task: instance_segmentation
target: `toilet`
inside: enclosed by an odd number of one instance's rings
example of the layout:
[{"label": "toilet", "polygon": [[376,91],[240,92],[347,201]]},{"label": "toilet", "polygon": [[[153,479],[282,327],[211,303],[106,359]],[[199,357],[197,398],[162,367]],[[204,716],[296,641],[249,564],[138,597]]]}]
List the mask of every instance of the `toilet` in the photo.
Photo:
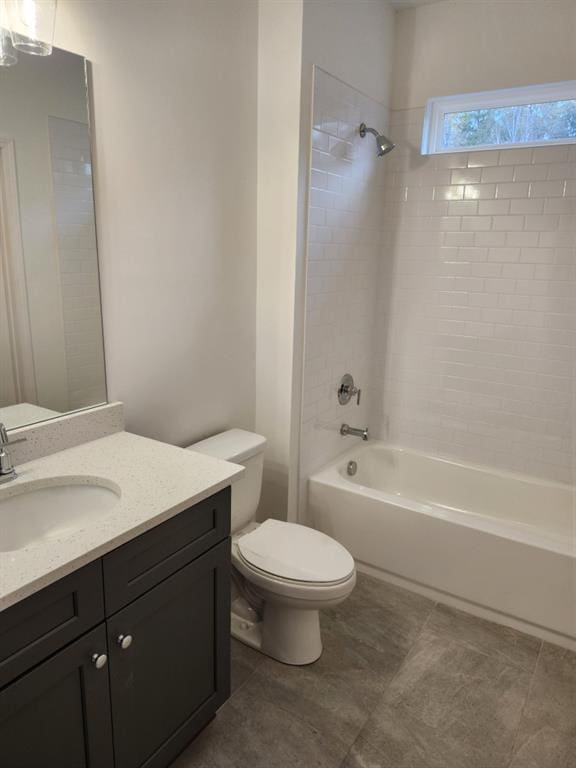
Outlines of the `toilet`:
[{"label": "toilet", "polygon": [[231,508],[232,543],[232,606],[231,631],[235,638],[269,656],[287,664],[304,665],[317,661],[322,651],[319,611],[341,603],[352,593],[356,582],[355,561],[345,548],[326,534],[305,526],[271,519],[259,524],[254,521],[261,493],[265,437],[240,429],[231,429],[190,446],[190,450],[243,465],[246,470],[244,476],[233,484]]}]

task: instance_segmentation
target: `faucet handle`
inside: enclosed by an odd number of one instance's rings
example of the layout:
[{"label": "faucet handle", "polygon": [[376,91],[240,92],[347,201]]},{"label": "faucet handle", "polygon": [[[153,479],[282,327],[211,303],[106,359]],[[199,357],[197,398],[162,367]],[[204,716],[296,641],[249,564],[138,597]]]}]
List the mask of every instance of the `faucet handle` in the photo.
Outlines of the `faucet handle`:
[{"label": "faucet handle", "polygon": [[0,422],[0,448],[6,446],[12,446],[21,443],[26,442],[27,438],[23,437],[14,439],[10,439],[6,428],[4,424]]},{"label": "faucet handle", "polygon": [[353,397],[357,397],[357,405],[361,404],[360,403],[361,389],[355,386],[353,377],[347,373],[342,378],[337,393],[340,405],[347,405]]}]

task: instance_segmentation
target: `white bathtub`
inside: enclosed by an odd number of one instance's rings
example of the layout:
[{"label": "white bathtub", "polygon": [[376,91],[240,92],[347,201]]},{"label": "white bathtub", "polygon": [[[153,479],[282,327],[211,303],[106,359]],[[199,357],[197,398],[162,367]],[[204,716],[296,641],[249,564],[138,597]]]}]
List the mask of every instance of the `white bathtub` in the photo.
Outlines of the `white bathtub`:
[{"label": "white bathtub", "polygon": [[[312,524],[344,544],[364,569],[442,601],[576,649],[576,544],[572,487],[441,459],[373,442],[354,448],[309,479],[309,509]],[[346,474],[349,461],[358,462],[356,476]]]}]

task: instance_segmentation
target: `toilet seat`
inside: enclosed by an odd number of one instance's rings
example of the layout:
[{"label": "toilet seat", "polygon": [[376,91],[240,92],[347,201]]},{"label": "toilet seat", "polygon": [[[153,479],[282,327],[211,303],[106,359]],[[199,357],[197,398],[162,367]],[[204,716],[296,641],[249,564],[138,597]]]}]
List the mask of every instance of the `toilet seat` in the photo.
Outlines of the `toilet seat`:
[{"label": "toilet seat", "polygon": [[344,598],[349,595],[356,581],[356,574],[355,570],[347,577],[339,581],[319,583],[291,581],[260,570],[245,561],[238,549],[237,542],[233,541],[232,548],[232,564],[247,580],[251,584],[266,593],[301,603],[303,608],[307,603],[314,603],[321,609],[320,603],[327,603]]},{"label": "toilet seat", "polygon": [[273,520],[267,520],[252,531],[234,537],[232,551],[233,564],[252,584],[279,596],[305,601],[332,600],[348,593],[356,577],[354,560],[345,548],[325,534],[305,526]]},{"label": "toilet seat", "polygon": [[346,549],[336,541],[322,532],[302,525],[269,519],[253,530],[238,539],[238,549],[241,556],[248,565],[274,577],[293,582],[317,584],[331,584],[347,579],[354,570],[354,560]]}]

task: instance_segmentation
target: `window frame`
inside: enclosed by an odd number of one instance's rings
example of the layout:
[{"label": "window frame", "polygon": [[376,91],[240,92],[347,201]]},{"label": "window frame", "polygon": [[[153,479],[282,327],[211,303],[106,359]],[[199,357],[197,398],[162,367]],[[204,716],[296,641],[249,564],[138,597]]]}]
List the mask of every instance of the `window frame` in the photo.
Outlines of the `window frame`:
[{"label": "window frame", "polygon": [[496,144],[483,144],[445,148],[441,146],[445,114],[503,107],[521,106],[531,104],[569,100],[576,100],[576,80],[561,82],[463,94],[432,98],[428,100],[424,117],[421,150],[423,155],[441,154],[493,150],[572,144],[576,143],[576,138],[567,138],[544,141],[537,141]]}]

